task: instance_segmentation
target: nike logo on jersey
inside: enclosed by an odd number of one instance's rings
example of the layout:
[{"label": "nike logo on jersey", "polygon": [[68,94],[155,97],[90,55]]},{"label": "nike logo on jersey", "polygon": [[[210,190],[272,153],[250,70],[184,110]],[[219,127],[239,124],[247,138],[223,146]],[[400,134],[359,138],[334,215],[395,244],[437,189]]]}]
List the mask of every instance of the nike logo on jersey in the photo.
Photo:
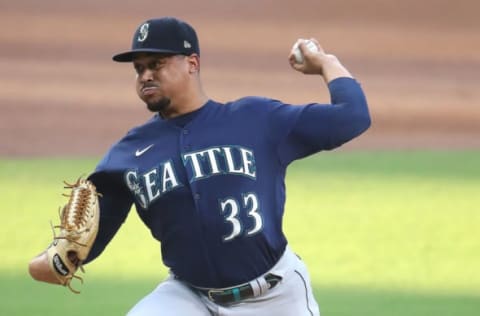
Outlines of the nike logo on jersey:
[{"label": "nike logo on jersey", "polygon": [[141,150],[139,150],[137,149],[135,153],[135,156],[138,157],[142,155],[147,151],[155,145],[153,144],[152,144],[147,147]]}]

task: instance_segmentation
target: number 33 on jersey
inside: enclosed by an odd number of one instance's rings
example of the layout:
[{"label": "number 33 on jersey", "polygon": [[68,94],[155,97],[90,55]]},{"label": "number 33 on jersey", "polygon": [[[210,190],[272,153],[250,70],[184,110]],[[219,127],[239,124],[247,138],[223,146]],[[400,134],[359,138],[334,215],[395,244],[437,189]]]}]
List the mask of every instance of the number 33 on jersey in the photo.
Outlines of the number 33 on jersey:
[{"label": "number 33 on jersey", "polygon": [[[212,176],[229,174],[236,175],[242,175],[254,179],[256,178],[254,154],[252,150],[237,146],[219,146],[184,154],[182,160],[185,168],[189,168],[194,176],[190,179],[190,183]],[[125,177],[126,185],[134,195],[142,208],[147,209],[149,205],[164,194],[184,185],[178,177],[172,161],[168,160],[160,164],[155,168],[140,175],[135,169],[127,171]],[[241,195],[240,199],[232,197],[224,198],[219,198],[219,215],[223,216],[226,223],[231,224],[231,232],[222,237],[222,241],[229,241],[241,235],[250,236],[260,231],[263,226],[263,220],[259,210],[259,202],[256,193],[246,193]],[[244,223],[240,217],[242,211],[251,219],[251,223]]]}]

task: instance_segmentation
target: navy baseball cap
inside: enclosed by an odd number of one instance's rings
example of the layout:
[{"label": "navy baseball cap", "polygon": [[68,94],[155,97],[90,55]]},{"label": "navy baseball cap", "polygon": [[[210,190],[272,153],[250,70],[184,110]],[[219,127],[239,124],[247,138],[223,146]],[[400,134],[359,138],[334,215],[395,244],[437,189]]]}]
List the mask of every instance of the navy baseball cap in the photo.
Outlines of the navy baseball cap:
[{"label": "navy baseball cap", "polygon": [[195,31],[192,26],[185,22],[173,17],[161,17],[163,18],[151,19],[146,21],[139,26],[134,34],[132,41],[132,49],[128,51],[113,56],[113,60],[119,62],[131,62],[136,53],[159,53],[189,55],[195,53],[200,55],[198,39]]}]

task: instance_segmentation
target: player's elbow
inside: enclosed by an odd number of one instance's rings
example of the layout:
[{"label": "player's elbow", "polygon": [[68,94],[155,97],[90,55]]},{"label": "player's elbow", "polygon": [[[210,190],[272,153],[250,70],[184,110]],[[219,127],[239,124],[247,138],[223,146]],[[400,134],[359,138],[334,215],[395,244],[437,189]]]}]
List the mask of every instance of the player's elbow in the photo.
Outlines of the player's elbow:
[{"label": "player's elbow", "polygon": [[355,137],[358,136],[366,131],[371,125],[371,118],[368,112],[369,111],[366,111],[361,113],[355,118],[356,133]]},{"label": "player's elbow", "polygon": [[367,102],[365,98],[360,98],[356,100],[354,108],[355,110],[350,112],[349,115],[346,116],[348,121],[345,125],[350,127],[348,129],[350,134],[350,138],[354,138],[360,135],[366,131],[371,125],[371,119],[368,108]]},{"label": "player's elbow", "polygon": [[357,113],[353,119],[352,118],[350,125],[349,123],[350,128],[348,128],[349,131],[347,137],[347,141],[348,141],[357,137],[364,133],[371,125],[371,120],[370,115],[366,112],[360,112],[362,113]]},{"label": "player's elbow", "polygon": [[348,130],[352,139],[360,135],[368,129],[371,125],[371,118],[369,112],[368,104],[364,94],[362,90],[358,89],[355,95],[352,94],[352,98],[346,101],[341,105],[344,115],[344,120],[345,126],[349,126]]},{"label": "player's elbow", "polygon": [[330,145],[326,149],[330,150],[338,147],[352,140],[360,135],[366,131],[371,125],[371,119],[368,112],[360,112],[350,116],[344,121],[338,123],[338,129],[336,134],[330,138]]}]

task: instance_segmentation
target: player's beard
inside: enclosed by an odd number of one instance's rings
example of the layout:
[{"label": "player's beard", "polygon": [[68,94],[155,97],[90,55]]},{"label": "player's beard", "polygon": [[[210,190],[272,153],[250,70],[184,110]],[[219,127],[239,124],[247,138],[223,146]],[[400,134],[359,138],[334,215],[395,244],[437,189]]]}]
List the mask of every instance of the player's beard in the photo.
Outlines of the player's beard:
[{"label": "player's beard", "polygon": [[146,104],[148,109],[153,112],[161,112],[163,111],[169,106],[171,102],[170,98],[164,97],[162,97],[162,98],[155,102],[147,102]]}]

